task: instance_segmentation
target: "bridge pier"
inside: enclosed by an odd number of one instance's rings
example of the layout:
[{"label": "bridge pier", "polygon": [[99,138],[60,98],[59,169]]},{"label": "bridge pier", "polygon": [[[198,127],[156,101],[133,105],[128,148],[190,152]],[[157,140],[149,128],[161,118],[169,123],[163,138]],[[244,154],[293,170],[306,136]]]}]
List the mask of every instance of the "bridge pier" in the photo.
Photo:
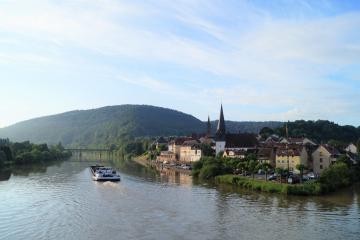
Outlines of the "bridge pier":
[{"label": "bridge pier", "polygon": [[113,157],[113,151],[112,151],[109,149],[100,149],[82,148],[70,148],[65,150],[71,151],[73,155],[74,156],[80,160],[87,157],[94,158],[101,161],[104,160],[110,160],[111,158],[111,154]]}]

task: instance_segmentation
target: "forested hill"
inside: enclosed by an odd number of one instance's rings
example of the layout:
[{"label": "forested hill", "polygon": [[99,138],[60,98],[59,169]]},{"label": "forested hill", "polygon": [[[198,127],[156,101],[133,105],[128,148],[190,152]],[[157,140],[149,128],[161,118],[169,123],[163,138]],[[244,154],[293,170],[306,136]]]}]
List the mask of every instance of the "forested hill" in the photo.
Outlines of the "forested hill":
[{"label": "forested hill", "polygon": [[[330,141],[336,141],[344,143],[356,142],[360,137],[360,126],[356,128],[356,127],[348,125],[342,126],[332,122],[325,120],[309,121],[301,120],[296,121],[288,123],[288,128],[289,136],[295,137],[304,136],[317,141],[317,142],[322,143],[320,142],[326,143]],[[275,129],[274,133],[278,134],[281,136],[285,136],[285,130],[284,126],[279,128]]]},{"label": "forested hill", "polygon": [[116,143],[120,140],[129,136],[137,137],[142,136],[177,135],[183,135],[198,131],[204,128],[204,123],[192,116],[178,111],[157,107],[142,105],[122,105],[118,106],[110,106],[96,109],[75,111],[24,121],[0,130],[0,136],[9,138],[13,141],[18,141],[29,140],[36,143],[40,142],[44,142],[52,144],[61,142],[65,145],[104,145]]},{"label": "forested hill", "polygon": [[[4,138],[8,138],[13,141],[22,141],[29,140],[35,143],[43,143],[56,144],[59,142],[66,146],[72,145],[77,146],[101,145],[105,146],[117,143],[128,137],[157,136],[165,136],[188,135],[192,133],[201,133],[205,132],[206,124],[193,116],[177,111],[169,109],[144,105],[122,105],[118,106],[112,106],[89,110],[73,111],[55,115],[33,119],[18,123],[0,130],[0,137]],[[258,132],[264,126],[274,127],[272,122],[227,122],[228,127],[228,131],[235,132],[243,131],[250,132]],[[213,123],[215,129],[216,122]]]}]

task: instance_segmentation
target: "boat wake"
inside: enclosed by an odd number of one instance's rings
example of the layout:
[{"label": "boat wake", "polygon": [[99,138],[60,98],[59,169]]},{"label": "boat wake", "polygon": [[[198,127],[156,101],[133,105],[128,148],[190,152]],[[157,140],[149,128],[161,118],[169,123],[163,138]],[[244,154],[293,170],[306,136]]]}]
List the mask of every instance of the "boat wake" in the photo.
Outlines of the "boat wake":
[{"label": "boat wake", "polygon": [[120,185],[118,183],[109,181],[106,181],[102,183],[103,186],[110,187],[119,188]]}]

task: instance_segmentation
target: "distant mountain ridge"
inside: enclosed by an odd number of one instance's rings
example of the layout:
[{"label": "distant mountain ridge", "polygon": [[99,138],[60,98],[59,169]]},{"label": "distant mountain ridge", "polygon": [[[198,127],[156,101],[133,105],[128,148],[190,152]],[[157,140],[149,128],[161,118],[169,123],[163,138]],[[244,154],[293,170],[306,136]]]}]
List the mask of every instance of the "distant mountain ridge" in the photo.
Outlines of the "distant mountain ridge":
[{"label": "distant mountain ridge", "polygon": [[[0,129],[0,138],[8,138],[13,141],[24,141],[29,140],[35,143],[43,143],[54,144],[61,142],[67,146],[94,146],[115,144],[125,138],[131,137],[158,136],[174,136],[189,135],[193,133],[205,133],[207,124],[191,115],[170,109],[146,105],[119,105],[87,110],[77,110],[54,115],[37,118],[25,121]],[[257,133],[264,127],[269,127],[274,128],[284,125],[280,122],[241,122],[227,121],[226,124],[228,132],[250,132]],[[213,120],[212,125],[212,130],[215,131],[217,122]]]}]

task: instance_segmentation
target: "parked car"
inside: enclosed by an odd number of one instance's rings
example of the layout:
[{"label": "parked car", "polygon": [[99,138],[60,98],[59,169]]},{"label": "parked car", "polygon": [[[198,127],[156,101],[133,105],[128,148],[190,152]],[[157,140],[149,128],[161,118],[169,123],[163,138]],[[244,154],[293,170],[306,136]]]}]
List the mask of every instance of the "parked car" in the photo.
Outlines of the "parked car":
[{"label": "parked car", "polygon": [[313,172],[309,172],[306,176],[310,179],[315,179],[316,177],[314,173]]},{"label": "parked car", "polygon": [[307,175],[303,175],[302,180],[303,182],[311,180],[310,179]]},{"label": "parked car", "polygon": [[272,181],[277,180],[277,174],[276,173],[271,175],[268,177],[269,182],[270,181]]},{"label": "parked car", "polygon": [[289,184],[293,184],[300,183],[300,179],[297,175],[293,175],[288,178],[288,182]]},{"label": "parked car", "polygon": [[187,170],[191,170],[191,166],[187,165],[184,165],[183,167],[182,165],[182,169]]}]

